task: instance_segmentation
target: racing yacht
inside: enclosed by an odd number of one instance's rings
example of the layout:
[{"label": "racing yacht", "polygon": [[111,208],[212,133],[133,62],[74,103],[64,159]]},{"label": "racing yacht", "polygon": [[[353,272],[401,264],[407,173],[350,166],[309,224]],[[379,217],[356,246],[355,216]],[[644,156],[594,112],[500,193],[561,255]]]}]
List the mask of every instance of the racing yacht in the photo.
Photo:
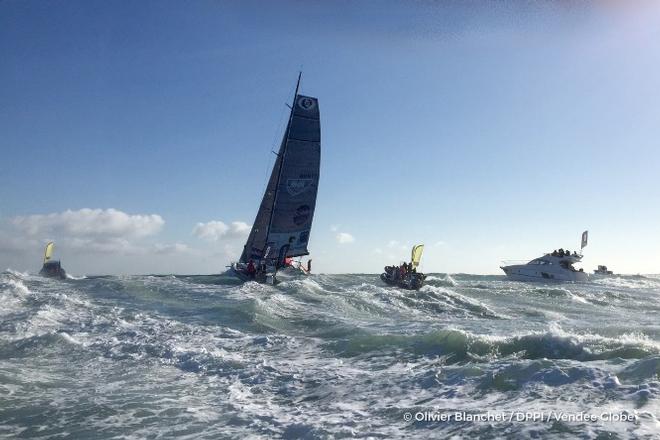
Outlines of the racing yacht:
[{"label": "racing yacht", "polygon": [[302,74],[299,74],[287,127],[255,220],[239,260],[230,266],[231,272],[243,281],[253,280],[262,283],[277,284],[276,274],[308,274],[311,270],[311,259],[307,263],[307,268],[292,258],[310,255],[308,248],[316,202],[319,181],[321,146],[321,133],[319,107],[317,98],[298,94]]}]

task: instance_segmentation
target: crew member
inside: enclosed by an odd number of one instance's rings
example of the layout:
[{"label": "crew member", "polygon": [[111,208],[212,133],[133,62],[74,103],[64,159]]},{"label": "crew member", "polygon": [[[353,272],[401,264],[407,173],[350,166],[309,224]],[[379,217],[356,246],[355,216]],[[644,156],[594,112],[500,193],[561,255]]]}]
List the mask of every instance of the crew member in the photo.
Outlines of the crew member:
[{"label": "crew member", "polygon": [[254,263],[254,262],[251,258],[248,263],[246,271],[247,271],[249,277],[253,279],[255,278],[256,273],[256,269]]}]

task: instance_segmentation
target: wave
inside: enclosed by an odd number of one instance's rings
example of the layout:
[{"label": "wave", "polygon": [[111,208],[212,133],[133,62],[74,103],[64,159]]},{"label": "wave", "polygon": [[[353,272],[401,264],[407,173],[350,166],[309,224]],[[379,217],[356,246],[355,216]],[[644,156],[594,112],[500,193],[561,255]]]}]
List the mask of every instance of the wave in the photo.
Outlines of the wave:
[{"label": "wave", "polygon": [[451,306],[456,310],[460,310],[467,313],[480,316],[486,318],[503,319],[506,317],[499,314],[492,310],[489,306],[482,302],[461,294],[453,290],[426,285],[419,292],[429,293],[433,293],[435,298]]},{"label": "wave", "polygon": [[611,338],[590,334],[573,334],[564,332],[555,327],[547,331],[504,337],[506,336],[481,335],[458,329],[436,330],[427,333],[412,335],[382,334],[378,335],[368,334],[357,335],[329,345],[332,350],[341,356],[350,357],[385,351],[402,351],[416,355],[431,356],[448,356],[451,362],[462,362],[466,361],[487,362],[500,358],[545,359],[566,359],[582,361],[617,359],[639,359],[660,353],[660,345],[643,335],[629,334],[616,338]]},{"label": "wave", "polygon": [[660,279],[653,276],[632,275],[623,276],[619,275],[617,276],[596,278],[592,279],[592,283],[595,285],[607,287],[615,289],[656,289],[660,288]]},{"label": "wave", "polygon": [[[9,406],[25,412],[33,402],[57,400],[57,411],[44,425],[51,436],[64,435],[62,426],[91,426],[103,436],[157,437],[166,429],[184,428],[196,438],[239,437],[370,437],[437,436],[510,437],[554,437],[557,425],[522,423],[504,425],[408,424],[400,422],[404,408],[481,411],[492,409],[579,411],[588,408],[654,409],[660,396],[660,330],[655,325],[660,297],[646,288],[617,287],[595,283],[546,285],[508,282],[501,277],[435,274],[419,292],[397,289],[380,282],[377,275],[319,275],[289,279],[276,287],[243,282],[221,275],[147,276],[89,276],[80,280],[59,282],[27,274],[0,273],[0,366],[9,379],[0,386]],[[629,438],[638,432],[618,424],[582,425],[569,423],[558,428],[589,437],[598,430]],[[35,418],[16,416],[14,436],[29,428]],[[654,434],[655,418],[641,419],[639,425]]]},{"label": "wave", "polygon": [[660,356],[656,355],[646,358],[640,359],[623,369],[619,374],[622,379],[634,381],[640,381],[648,379],[652,379],[657,380],[660,375]]},{"label": "wave", "polygon": [[26,278],[31,275],[27,272],[22,272],[9,268],[8,268],[1,274],[0,275],[5,274],[13,275],[13,276],[21,278]]},{"label": "wave", "polygon": [[435,286],[450,287],[455,287],[458,283],[448,274],[442,277],[431,275],[427,276],[425,280],[427,284]]},{"label": "wave", "polygon": [[581,381],[597,379],[594,369],[587,367],[559,367],[553,360],[547,359],[535,359],[529,362],[519,362],[506,365],[500,368],[495,369],[491,374],[484,375],[480,381],[477,388],[482,391],[492,389],[504,392],[516,390],[529,383],[539,382],[549,386],[559,386]]},{"label": "wave", "polygon": [[23,281],[17,278],[7,278],[4,280],[0,281],[0,288],[8,291],[18,295],[26,295],[30,293],[30,291]]}]

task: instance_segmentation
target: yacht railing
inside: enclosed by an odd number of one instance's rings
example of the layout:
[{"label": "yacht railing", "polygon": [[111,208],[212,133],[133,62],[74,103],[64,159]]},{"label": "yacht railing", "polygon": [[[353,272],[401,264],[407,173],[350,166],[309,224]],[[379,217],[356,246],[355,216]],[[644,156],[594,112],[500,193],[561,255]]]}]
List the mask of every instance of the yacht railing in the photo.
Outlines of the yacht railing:
[{"label": "yacht railing", "polygon": [[526,260],[501,260],[501,262],[502,264],[507,266],[510,265],[523,265],[528,263],[533,259],[528,259]]}]

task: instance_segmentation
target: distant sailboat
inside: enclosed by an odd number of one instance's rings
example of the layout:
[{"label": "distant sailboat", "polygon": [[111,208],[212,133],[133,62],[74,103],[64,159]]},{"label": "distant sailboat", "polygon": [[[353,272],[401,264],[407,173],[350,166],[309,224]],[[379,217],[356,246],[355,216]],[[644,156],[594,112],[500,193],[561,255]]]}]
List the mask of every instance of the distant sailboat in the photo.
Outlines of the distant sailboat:
[{"label": "distant sailboat", "polygon": [[320,124],[318,99],[298,94],[301,76],[299,75],[288,124],[265,192],[255,220],[239,261],[231,266],[233,272],[243,280],[253,279],[263,282],[273,283],[278,269],[288,264],[292,258],[309,254],[308,247],[318,188],[320,167]]}]

